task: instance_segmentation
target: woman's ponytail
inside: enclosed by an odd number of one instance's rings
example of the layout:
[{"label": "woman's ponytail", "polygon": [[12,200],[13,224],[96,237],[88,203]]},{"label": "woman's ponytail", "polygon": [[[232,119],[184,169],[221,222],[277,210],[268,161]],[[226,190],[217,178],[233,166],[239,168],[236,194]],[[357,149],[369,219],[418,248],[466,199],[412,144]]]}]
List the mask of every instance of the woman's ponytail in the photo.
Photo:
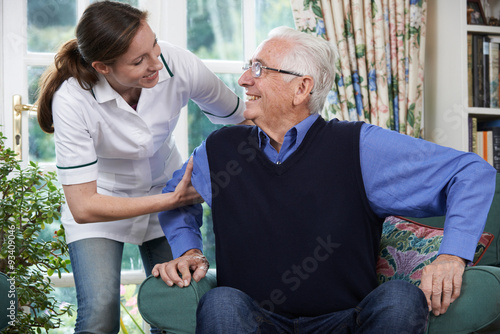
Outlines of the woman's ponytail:
[{"label": "woman's ponytail", "polygon": [[76,38],[65,43],[60,49],[55,58],[54,65],[47,69],[40,79],[39,98],[37,102],[38,106],[38,122],[43,131],[50,133],[54,132],[52,112],[52,102],[54,94],[63,82],[71,77],[75,78],[83,89],[90,90],[99,78],[97,73],[91,64],[95,61],[99,61],[109,65],[113,64],[117,58],[126,52],[131,42],[141,25],[142,21],[146,21],[147,13],[124,3],[109,1],[100,1],[89,5],[83,14],[76,28]]},{"label": "woman's ponytail", "polygon": [[54,64],[49,67],[43,74],[40,79],[39,88],[39,97],[37,103],[38,122],[42,130],[47,133],[53,133],[52,102],[54,94],[63,82],[73,76],[79,83],[82,88],[89,90],[98,80],[97,72],[93,69],[91,65],[85,62],[78,49],[78,44],[76,39],[72,39],[64,44],[55,56]]}]

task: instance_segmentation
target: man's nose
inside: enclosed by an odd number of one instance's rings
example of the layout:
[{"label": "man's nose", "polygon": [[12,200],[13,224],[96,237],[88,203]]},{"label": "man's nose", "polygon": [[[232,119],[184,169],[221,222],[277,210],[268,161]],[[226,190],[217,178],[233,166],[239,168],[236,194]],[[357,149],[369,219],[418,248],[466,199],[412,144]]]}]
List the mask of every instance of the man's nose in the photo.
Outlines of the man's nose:
[{"label": "man's nose", "polygon": [[238,84],[243,87],[250,86],[253,84],[254,78],[253,78],[251,69],[248,69],[243,72],[238,81]]}]

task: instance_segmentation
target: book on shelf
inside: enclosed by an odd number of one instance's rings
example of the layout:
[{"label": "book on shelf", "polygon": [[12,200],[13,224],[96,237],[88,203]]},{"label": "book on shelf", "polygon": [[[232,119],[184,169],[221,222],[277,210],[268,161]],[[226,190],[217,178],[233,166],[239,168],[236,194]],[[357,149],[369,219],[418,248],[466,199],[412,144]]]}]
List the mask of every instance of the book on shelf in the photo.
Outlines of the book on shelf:
[{"label": "book on shelf", "polygon": [[472,37],[472,73],[473,101],[473,107],[483,107],[484,98],[483,83],[483,43],[484,37],[483,35],[473,34]]},{"label": "book on shelf", "polygon": [[475,33],[469,33],[467,36],[467,59],[468,95],[469,107],[500,108],[500,35],[487,35]]},{"label": "book on shelf", "polygon": [[500,173],[500,119],[485,121],[478,121],[476,117],[470,117],[469,122],[471,127],[469,130],[469,140],[471,151],[479,155],[487,161]]},{"label": "book on shelf", "polygon": [[490,108],[499,108],[499,61],[500,43],[495,41],[494,42],[492,38],[489,44],[489,88]]},{"label": "book on shelf", "polygon": [[467,53],[467,62],[468,84],[468,103],[469,107],[474,107],[474,103],[473,96],[474,98],[473,85],[473,63],[474,65],[473,58],[473,34],[469,33],[467,35],[467,46],[468,44]]},{"label": "book on shelf", "polygon": [[477,153],[477,118],[475,117],[469,117],[469,132],[468,130],[469,136],[469,152]]},{"label": "book on shelf", "polygon": [[489,65],[490,63],[489,58],[490,44],[490,40],[488,36],[483,36],[483,62],[482,66],[483,72],[482,80],[483,78],[483,107],[488,108],[490,107],[490,76]]},{"label": "book on shelf", "polygon": [[477,154],[493,166],[493,152],[492,137],[493,135],[491,130],[489,131],[477,131]]}]

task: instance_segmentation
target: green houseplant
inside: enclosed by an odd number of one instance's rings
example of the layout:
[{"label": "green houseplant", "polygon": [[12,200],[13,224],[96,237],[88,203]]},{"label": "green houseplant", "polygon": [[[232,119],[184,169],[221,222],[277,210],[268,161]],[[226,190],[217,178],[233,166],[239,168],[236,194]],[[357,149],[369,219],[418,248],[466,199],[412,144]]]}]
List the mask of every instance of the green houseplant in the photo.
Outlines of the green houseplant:
[{"label": "green houseplant", "polygon": [[[42,172],[39,166],[31,161],[28,166],[23,168],[16,158],[16,154],[4,144],[5,137],[0,133],[0,272],[6,273],[9,277],[14,279],[18,300],[18,313],[3,333],[38,333],[47,332],[53,328],[58,328],[61,323],[60,317],[65,314],[71,315],[71,306],[59,303],[50,293],[54,290],[51,284],[50,276],[57,272],[60,277],[62,270],[68,271],[69,260],[65,259],[67,252],[67,246],[64,240],[64,230],[58,221],[61,207],[64,198],[61,190],[54,184],[55,174]],[[40,235],[47,225],[55,223],[59,225],[53,236],[52,240],[43,240]]]}]

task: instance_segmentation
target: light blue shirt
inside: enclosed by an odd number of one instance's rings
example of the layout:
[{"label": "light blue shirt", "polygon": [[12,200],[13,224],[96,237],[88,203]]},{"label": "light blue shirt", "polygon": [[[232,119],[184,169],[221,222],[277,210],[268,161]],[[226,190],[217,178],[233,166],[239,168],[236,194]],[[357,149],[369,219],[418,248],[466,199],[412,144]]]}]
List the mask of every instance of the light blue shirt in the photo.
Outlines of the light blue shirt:
[{"label": "light blue shirt", "polygon": [[[458,151],[368,124],[363,124],[360,133],[360,161],[363,180],[367,197],[373,211],[380,217],[395,215],[414,217],[446,216],[443,241],[438,254],[449,254],[472,260],[490,208],[495,188],[496,170],[476,154]],[[203,249],[199,228],[202,222],[202,211],[200,206],[162,212],[159,217],[162,227],[169,240],[175,258],[192,248]],[[258,146],[271,161],[278,163],[285,161],[301,144],[307,132],[319,116],[311,115],[286,133],[281,149],[278,153],[270,143],[269,137],[260,128]],[[192,184],[210,207],[212,202],[210,173],[205,142],[193,151],[194,168],[192,175]],[[173,177],[167,184],[163,192],[171,192],[182,178],[186,165],[175,173]]]}]

